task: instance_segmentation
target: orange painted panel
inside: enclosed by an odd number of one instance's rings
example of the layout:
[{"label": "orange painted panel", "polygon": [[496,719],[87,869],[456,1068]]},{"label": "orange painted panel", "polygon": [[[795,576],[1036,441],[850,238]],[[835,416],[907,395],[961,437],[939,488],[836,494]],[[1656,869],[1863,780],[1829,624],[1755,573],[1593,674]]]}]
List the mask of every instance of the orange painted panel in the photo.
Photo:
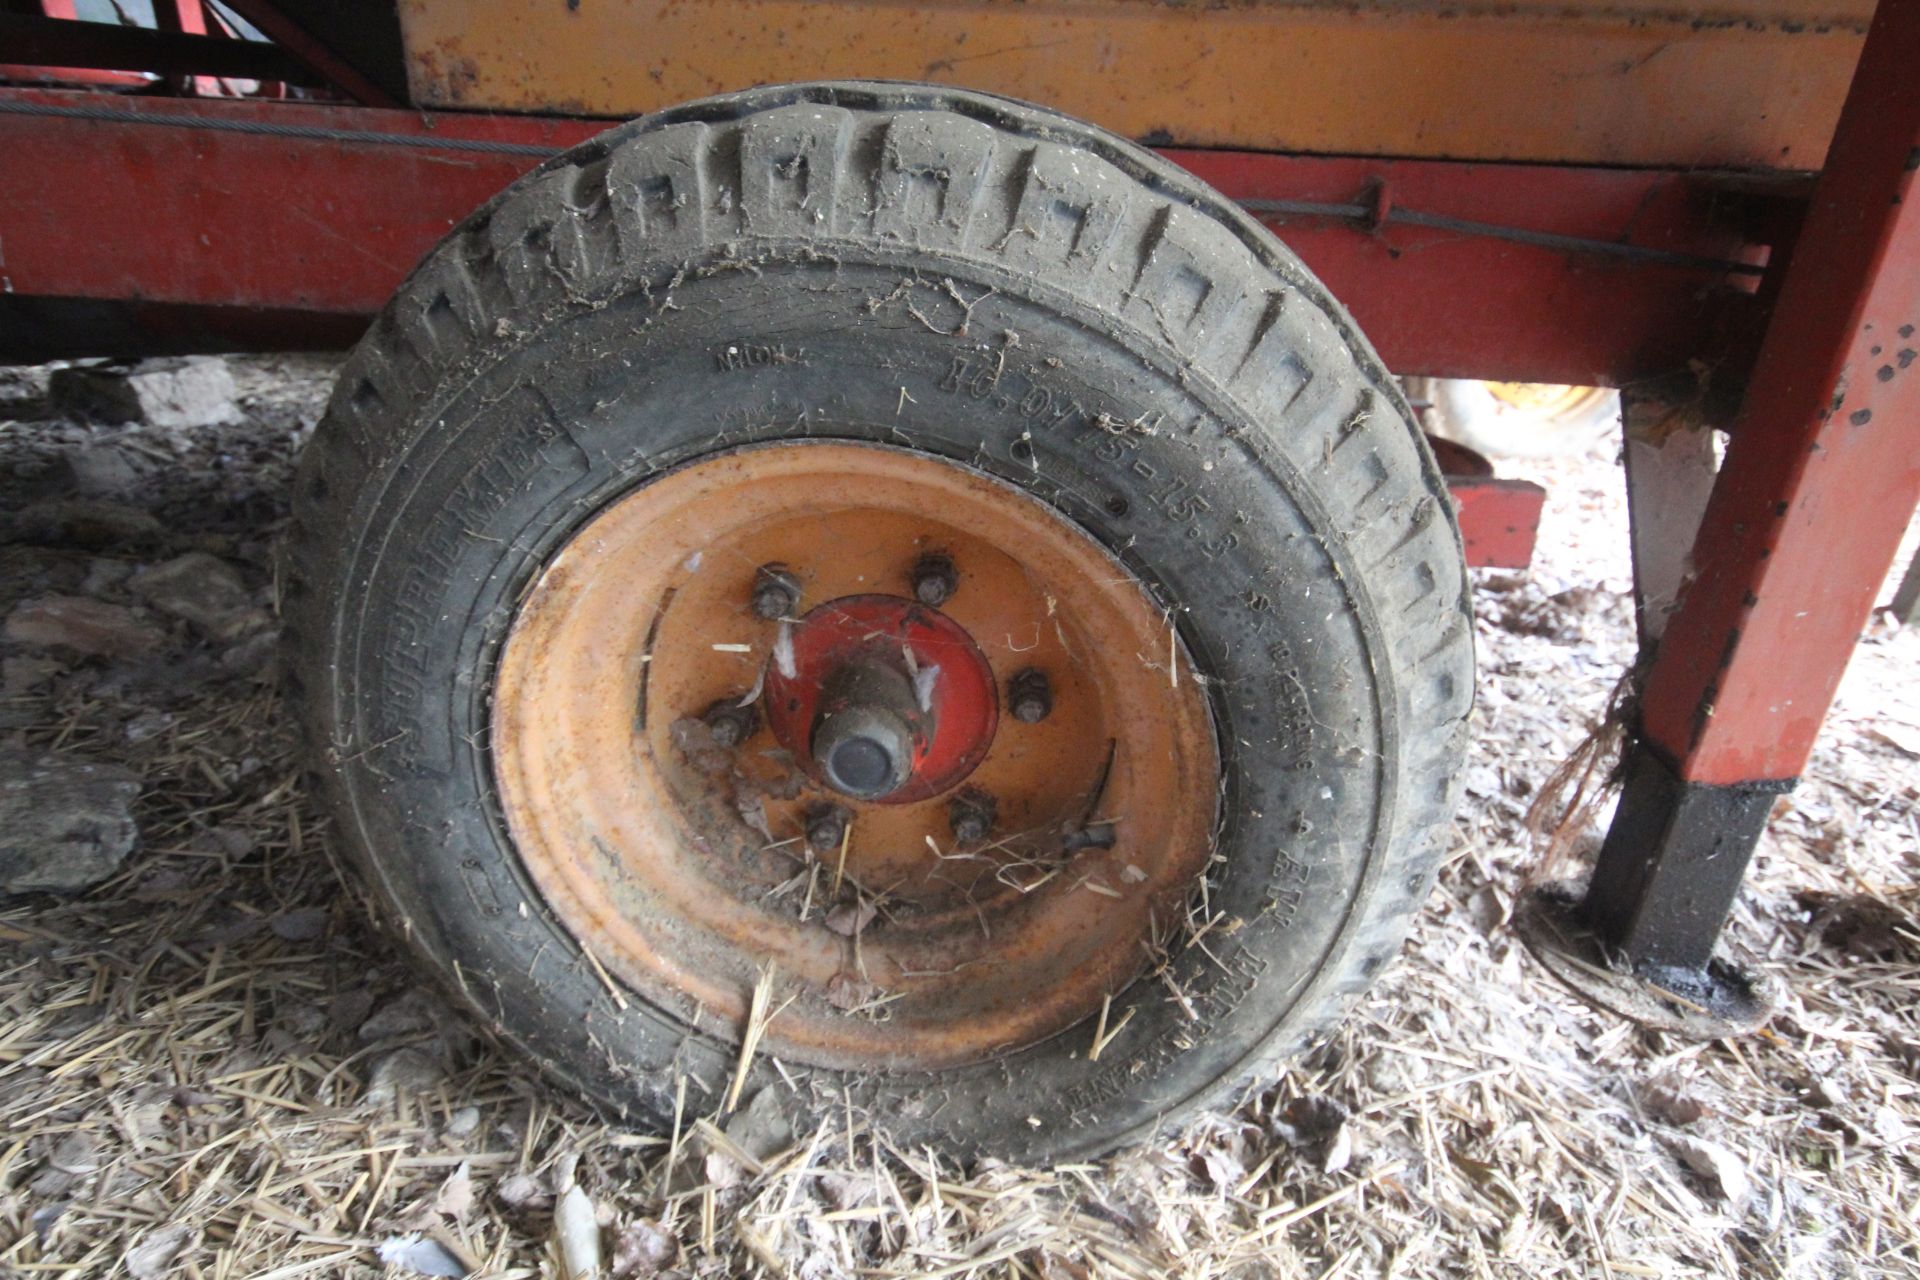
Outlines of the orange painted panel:
[{"label": "orange painted panel", "polygon": [[1124,135],[1164,143],[1304,152],[1666,166],[1814,169],[1821,164],[1871,12],[1871,0],[1834,0],[1817,12],[1804,0],[1737,0],[1714,10],[1660,9],[1643,0],[1593,10],[1532,0],[1488,8],[1403,4],[1170,3],[1166,0],[570,0],[400,0],[412,91],[416,104],[624,117],[760,83],[827,78],[934,81],[1028,99],[1093,121]]}]

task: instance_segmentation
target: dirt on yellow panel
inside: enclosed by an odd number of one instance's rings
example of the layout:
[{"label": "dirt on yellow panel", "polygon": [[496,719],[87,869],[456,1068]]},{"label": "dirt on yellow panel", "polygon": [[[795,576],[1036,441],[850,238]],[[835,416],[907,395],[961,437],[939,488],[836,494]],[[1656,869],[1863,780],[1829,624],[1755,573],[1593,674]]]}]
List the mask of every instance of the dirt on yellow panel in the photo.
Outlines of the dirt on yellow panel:
[{"label": "dirt on yellow panel", "polygon": [[1164,0],[962,0],[941,4],[873,0],[401,0],[412,94],[421,105],[630,116],[708,95],[786,80],[833,78],[933,81],[1019,97],[1078,115],[1123,134],[1152,142],[1313,152],[1643,165],[1810,169],[1820,165],[1872,10],[1872,0],[1742,0],[1712,10],[1657,6],[1644,0],[1587,8],[1530,1],[1493,7],[1411,4],[1170,3]]}]

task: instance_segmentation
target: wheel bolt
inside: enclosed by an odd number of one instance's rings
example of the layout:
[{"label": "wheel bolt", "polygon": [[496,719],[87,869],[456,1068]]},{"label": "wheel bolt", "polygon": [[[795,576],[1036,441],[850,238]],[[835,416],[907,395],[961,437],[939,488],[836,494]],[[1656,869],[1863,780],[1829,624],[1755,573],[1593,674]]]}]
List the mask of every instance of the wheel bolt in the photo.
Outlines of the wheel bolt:
[{"label": "wheel bolt", "polygon": [[1063,842],[1064,849],[1069,852],[1087,848],[1111,849],[1117,841],[1115,829],[1112,823],[1096,823],[1066,832]]},{"label": "wheel bolt", "polygon": [[949,824],[954,838],[962,845],[972,844],[985,839],[991,832],[997,809],[997,801],[992,795],[973,789],[968,789],[955,798],[949,806]]},{"label": "wheel bolt", "polygon": [[735,748],[751,737],[757,727],[757,715],[753,706],[742,706],[734,699],[722,699],[709,707],[702,717],[708,727],[715,744],[722,748]]},{"label": "wheel bolt", "polygon": [[766,564],[757,569],[751,599],[751,608],[755,615],[770,621],[790,616],[800,598],[800,585],[798,579],[781,564]]},{"label": "wheel bolt", "polygon": [[916,600],[929,607],[938,607],[951,598],[957,587],[957,574],[952,560],[944,554],[933,553],[921,557],[915,564],[912,574],[913,591]]},{"label": "wheel bolt", "polygon": [[1014,674],[1008,685],[1008,704],[1010,713],[1020,722],[1031,724],[1045,720],[1053,709],[1050,682],[1044,673],[1034,668],[1026,668]]},{"label": "wheel bolt", "polygon": [[806,821],[806,839],[810,849],[816,854],[824,854],[837,850],[845,839],[848,827],[848,813],[838,806],[824,806],[809,812]]}]

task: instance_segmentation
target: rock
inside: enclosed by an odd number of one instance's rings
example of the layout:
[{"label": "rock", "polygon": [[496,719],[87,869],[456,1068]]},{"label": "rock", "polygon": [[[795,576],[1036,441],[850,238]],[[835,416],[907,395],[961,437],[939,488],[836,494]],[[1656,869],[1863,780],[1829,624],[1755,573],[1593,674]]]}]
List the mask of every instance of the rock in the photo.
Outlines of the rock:
[{"label": "rock", "polygon": [[478,1128],[480,1121],[480,1113],[478,1107],[469,1105],[460,1108],[452,1113],[445,1125],[446,1136],[462,1140],[472,1135]]},{"label": "rock", "polygon": [[76,490],[83,495],[109,497],[126,494],[137,488],[143,476],[143,471],[128,451],[107,445],[71,449],[63,457]]},{"label": "rock", "polygon": [[263,677],[268,675],[279,653],[280,635],[277,630],[269,629],[251,635],[220,654],[217,662],[222,671],[237,677]]},{"label": "rock", "polygon": [[402,1096],[416,1095],[433,1089],[445,1079],[446,1072],[443,1066],[427,1054],[413,1048],[401,1048],[378,1060],[371,1071],[365,1101],[374,1106],[386,1106]]},{"label": "rock", "polygon": [[552,1190],[539,1178],[533,1174],[519,1173],[509,1176],[501,1181],[496,1190],[496,1196],[509,1210],[538,1212],[551,1205],[553,1198]]},{"label": "rock", "polygon": [[402,1037],[420,1035],[433,1030],[437,1024],[440,1001],[424,989],[414,988],[402,993],[383,1004],[358,1026],[357,1035],[362,1042],[370,1043]]},{"label": "rock", "polygon": [[125,739],[130,744],[137,744],[159,736],[174,726],[177,718],[171,713],[149,709],[136,715],[125,724],[124,731]]},{"label": "rock", "polygon": [[0,894],[78,891],[111,876],[137,844],[138,831],[129,807],[140,791],[139,777],[121,768],[85,763],[59,756],[0,749]]},{"label": "rock", "polygon": [[240,417],[235,401],[238,390],[226,362],[217,358],[190,357],[153,359],[131,364],[76,366],[54,371],[49,380],[49,396],[60,413],[101,423],[137,422],[164,428],[199,427],[234,422]]},{"label": "rock", "polygon": [[132,562],[108,557],[95,557],[89,563],[86,574],[79,587],[79,594],[98,597],[118,589],[132,574],[136,567]]},{"label": "rock", "polygon": [[158,648],[166,636],[158,626],[132,609],[79,596],[43,596],[22,601],[6,616],[4,638],[25,644],[63,648],[89,656],[134,656],[149,653]]},{"label": "rock", "polygon": [[128,587],[158,610],[186,621],[213,640],[229,643],[268,624],[266,613],[255,607],[236,569],[214,556],[197,550],[155,566],[133,577]]},{"label": "rock", "polygon": [[49,682],[66,668],[61,663],[44,657],[10,656],[0,660],[0,692],[10,697],[26,693]]},{"label": "rock", "polygon": [[754,1159],[763,1163],[790,1147],[794,1139],[793,1129],[782,1103],[779,1091],[772,1085],[759,1090],[748,1104],[727,1121],[724,1131],[727,1137]]},{"label": "rock", "polygon": [[7,523],[7,532],[20,541],[101,550],[118,547],[151,545],[164,539],[166,529],[149,513],[116,502],[82,499],[64,499],[32,503]]},{"label": "rock", "polygon": [[329,925],[331,910],[325,907],[307,907],[280,913],[272,917],[269,923],[273,933],[283,940],[291,942],[306,942],[316,940],[324,935]]}]

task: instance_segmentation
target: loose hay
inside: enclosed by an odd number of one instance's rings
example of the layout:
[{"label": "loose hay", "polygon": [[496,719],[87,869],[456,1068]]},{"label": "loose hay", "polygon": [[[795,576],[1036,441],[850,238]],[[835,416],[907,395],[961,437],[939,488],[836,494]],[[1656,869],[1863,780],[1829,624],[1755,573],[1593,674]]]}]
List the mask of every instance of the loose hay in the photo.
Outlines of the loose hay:
[{"label": "loose hay", "polygon": [[[10,668],[0,724],[5,741],[132,767],[144,777],[141,853],[84,897],[0,903],[0,1272],[21,1275],[295,1277],[458,1272],[516,1277],[550,1274],[557,1205],[576,1243],[589,1209],[608,1276],[977,1277],[1920,1276],[1920,971],[1915,919],[1920,769],[1898,743],[1919,730],[1920,639],[1878,631],[1863,648],[1803,787],[1783,805],[1729,930],[1733,947],[1787,982],[1790,1002],[1762,1035],[1686,1045],[1587,1010],[1530,963],[1505,926],[1530,861],[1524,817],[1537,788],[1605,706],[1632,646],[1617,472],[1605,458],[1541,467],[1554,489],[1541,565],[1531,576],[1479,576],[1482,689],[1468,799],[1452,854],[1406,953],[1329,1042],[1268,1087],[1174,1139],[1099,1162],[1032,1171],[895,1149],[860,1113],[767,1150],[740,1119],[684,1113],[664,1137],[621,1132],[547,1087],[430,991],[337,884],[272,676],[174,623],[159,661],[71,659]],[[195,549],[228,559],[265,601],[293,442],[316,408],[325,366],[236,361],[249,413],[239,425],[170,434],[46,421],[0,425],[0,504],[40,495],[63,452],[109,448],[155,463],[124,503],[158,516],[161,529],[86,548],[37,535],[5,549],[0,610],[52,585],[126,603],[109,561],[152,563]],[[0,415],[34,416],[41,383],[0,380]],[[14,644],[7,658],[44,662],[48,655]]]}]

